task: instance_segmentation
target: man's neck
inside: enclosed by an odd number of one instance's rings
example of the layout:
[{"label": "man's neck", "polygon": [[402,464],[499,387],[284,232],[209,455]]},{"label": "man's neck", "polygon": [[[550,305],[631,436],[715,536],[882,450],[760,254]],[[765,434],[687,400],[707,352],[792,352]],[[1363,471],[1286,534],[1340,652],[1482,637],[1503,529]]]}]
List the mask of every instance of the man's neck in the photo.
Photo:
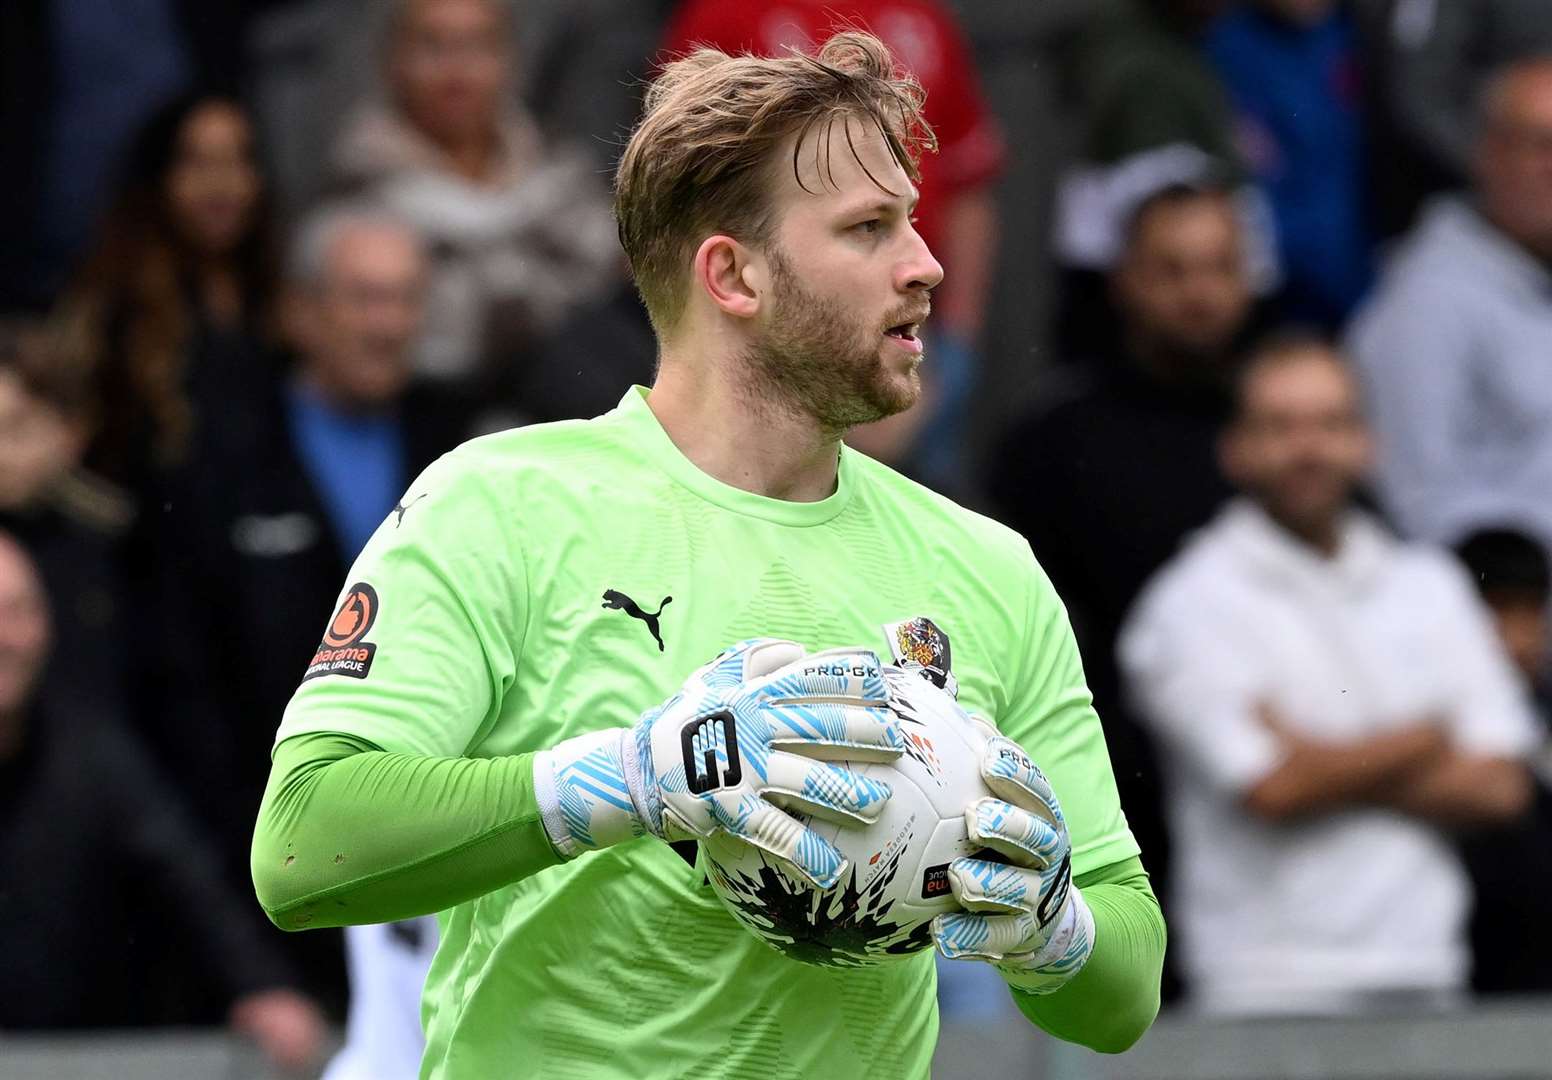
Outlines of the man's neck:
[{"label": "man's neck", "polygon": [[1483,203],[1479,202],[1477,206],[1478,212],[1494,231],[1530,256],[1552,273],[1552,246],[1537,244],[1528,238],[1517,235],[1502,223]]},{"label": "man's neck", "polygon": [[454,138],[439,138],[427,132],[427,137],[441,152],[456,173],[475,184],[485,183],[491,179],[498,157],[499,136],[493,131],[489,133],[464,135]]},{"label": "man's neck", "polygon": [[26,719],[24,714],[25,710],[20,708],[13,710],[0,710],[0,766],[16,758],[21,749]]},{"label": "man's neck", "polygon": [[233,329],[241,323],[244,312],[244,299],[240,277],[230,260],[224,257],[210,257],[202,259],[198,270],[200,298],[206,317],[221,329]]},{"label": "man's neck", "polygon": [[1333,559],[1339,554],[1341,544],[1340,514],[1319,519],[1301,520],[1280,514],[1273,508],[1263,503],[1262,508],[1277,525],[1292,535],[1305,546],[1311,548],[1324,559]]},{"label": "man's neck", "polygon": [[793,410],[755,398],[714,371],[666,356],[646,401],[669,438],[691,463],[720,482],[758,495],[795,502],[817,502],[835,493],[840,437],[824,432],[816,421]]},{"label": "man's neck", "polygon": [[322,406],[331,413],[355,417],[368,417],[389,412],[388,406],[359,401],[339,392],[337,388],[308,368],[304,363],[295,376],[296,384],[306,398]]},{"label": "man's neck", "polygon": [[474,143],[452,150],[449,155],[457,172],[465,178],[476,183],[483,183],[490,179],[493,156],[488,145],[481,143]]},{"label": "man's neck", "polygon": [[1125,335],[1123,361],[1151,382],[1174,389],[1190,392],[1221,392],[1225,387],[1225,379],[1221,373],[1225,367],[1220,358],[1204,353],[1193,355],[1132,330]]}]

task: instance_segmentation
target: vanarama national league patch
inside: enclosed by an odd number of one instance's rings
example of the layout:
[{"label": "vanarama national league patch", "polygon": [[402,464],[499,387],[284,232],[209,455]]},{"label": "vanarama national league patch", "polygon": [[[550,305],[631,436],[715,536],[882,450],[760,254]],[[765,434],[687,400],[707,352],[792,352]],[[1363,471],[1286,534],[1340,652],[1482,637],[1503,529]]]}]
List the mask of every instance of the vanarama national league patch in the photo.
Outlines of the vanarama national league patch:
[{"label": "vanarama national league patch", "polygon": [[350,587],[333,618],[301,681],[331,675],[341,675],[362,680],[368,675],[377,645],[364,640],[378,614],[379,602],[375,589],[369,583],[359,582]]}]

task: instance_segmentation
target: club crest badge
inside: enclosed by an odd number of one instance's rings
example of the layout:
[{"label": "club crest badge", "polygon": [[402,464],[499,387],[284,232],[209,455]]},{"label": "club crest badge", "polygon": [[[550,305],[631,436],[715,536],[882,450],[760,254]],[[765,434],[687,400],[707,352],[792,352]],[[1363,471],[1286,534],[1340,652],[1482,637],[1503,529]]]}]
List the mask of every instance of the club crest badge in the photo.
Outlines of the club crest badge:
[{"label": "club crest badge", "polygon": [[884,630],[894,662],[903,669],[916,670],[935,685],[957,698],[958,686],[952,671],[951,651],[948,635],[929,618],[919,616],[914,618],[884,625]]}]

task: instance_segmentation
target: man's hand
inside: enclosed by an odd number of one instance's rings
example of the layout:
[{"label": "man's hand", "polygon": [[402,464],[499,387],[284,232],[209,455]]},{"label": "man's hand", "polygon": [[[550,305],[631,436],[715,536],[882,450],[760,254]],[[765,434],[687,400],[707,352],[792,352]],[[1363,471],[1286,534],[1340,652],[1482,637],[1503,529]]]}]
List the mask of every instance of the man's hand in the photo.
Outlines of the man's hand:
[{"label": "man's hand", "polygon": [[297,1073],[318,1068],[327,1036],[327,1024],[320,1010],[310,999],[292,990],[274,989],[249,994],[234,1001],[229,1011],[228,1021],[233,1031],[253,1040],[271,1064],[283,1072]]},{"label": "man's hand", "polygon": [[788,807],[832,821],[875,822],[890,791],[889,785],[833,763],[840,759],[890,761],[904,751],[898,721],[890,711],[879,657],[867,649],[844,649],[805,655],[801,646],[787,640],[759,639],[734,646],[691,675],[670,701],[642,715],[635,727],[611,729],[576,737],[536,756],[535,786],[547,831],[558,850],[568,857],[646,834],[671,841],[725,832],[790,863],[817,886],[827,889],[839,879],[847,864],[835,847],[782,808]]},{"label": "man's hand", "polygon": [[1060,806],[1045,776],[1017,744],[996,732],[980,717],[972,718],[987,730],[989,741],[982,760],[981,774],[996,798],[980,798],[968,807],[965,815],[970,838],[1006,858],[1008,863],[962,857],[951,862],[948,875],[954,896],[967,911],[940,915],[933,920],[932,931],[938,950],[949,959],[978,959],[993,963],[1012,986],[1027,993],[1042,994],[1058,990],[1080,970],[1093,950],[1093,918],[1077,887],[1071,883],[1070,838]]}]

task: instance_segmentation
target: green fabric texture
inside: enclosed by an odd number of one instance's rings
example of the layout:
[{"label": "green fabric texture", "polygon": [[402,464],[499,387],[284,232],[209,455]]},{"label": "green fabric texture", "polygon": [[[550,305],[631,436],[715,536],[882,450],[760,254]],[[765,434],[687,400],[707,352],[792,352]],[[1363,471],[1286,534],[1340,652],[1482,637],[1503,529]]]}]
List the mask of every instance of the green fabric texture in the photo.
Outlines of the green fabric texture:
[{"label": "green fabric texture", "polygon": [[1078,877],[1076,882],[1096,921],[1094,950],[1082,971],[1058,992],[1046,995],[1028,995],[1012,989],[1013,999],[1025,1016],[1050,1035],[1105,1053],[1120,1053],[1132,1046],[1150,1027],[1160,1008],[1160,984],[1167,937],[1164,919],[1140,859],[1135,857]]},{"label": "green fabric texture", "polygon": [[289,930],[395,921],[437,912],[528,876],[560,861],[544,830],[533,791],[531,754],[489,759],[430,758],[382,751],[366,740],[322,732],[286,739],[276,750],[255,833],[251,862],[256,890],[264,910],[279,927]]}]

